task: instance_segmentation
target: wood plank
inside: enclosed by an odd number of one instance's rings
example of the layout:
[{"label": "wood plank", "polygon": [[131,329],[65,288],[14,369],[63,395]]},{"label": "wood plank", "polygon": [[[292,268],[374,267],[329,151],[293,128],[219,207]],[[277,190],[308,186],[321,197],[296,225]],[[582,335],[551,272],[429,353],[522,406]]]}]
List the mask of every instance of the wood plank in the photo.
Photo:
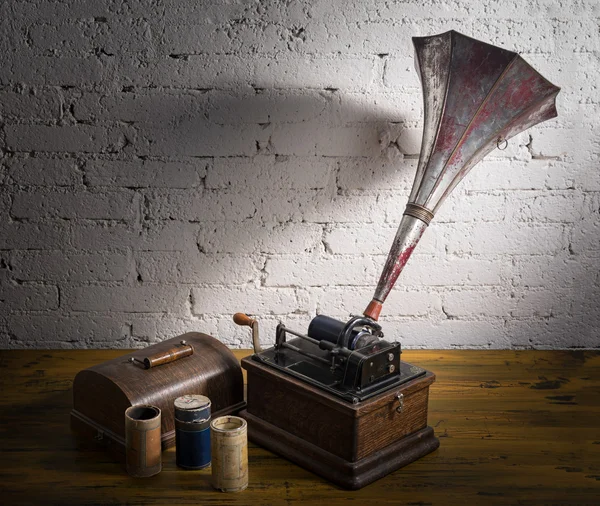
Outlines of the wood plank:
[{"label": "wood plank", "polygon": [[[122,350],[79,350],[59,351],[23,350],[0,352],[0,396],[2,451],[0,474],[2,504],[254,504],[337,504],[376,502],[380,504],[507,504],[596,505],[600,503],[600,351],[556,351],[408,350],[402,358],[434,372],[437,378],[430,390],[429,424],[434,427],[442,445],[436,452],[356,492],[343,491],[303,469],[251,444],[249,489],[234,495],[214,492],[209,485],[210,470],[186,471],[176,468],[174,448],[163,453],[163,472],[150,479],[133,479],[105,452],[79,443],[68,430],[72,380],[78,371],[126,353]],[[250,352],[234,351],[238,360]]]}]

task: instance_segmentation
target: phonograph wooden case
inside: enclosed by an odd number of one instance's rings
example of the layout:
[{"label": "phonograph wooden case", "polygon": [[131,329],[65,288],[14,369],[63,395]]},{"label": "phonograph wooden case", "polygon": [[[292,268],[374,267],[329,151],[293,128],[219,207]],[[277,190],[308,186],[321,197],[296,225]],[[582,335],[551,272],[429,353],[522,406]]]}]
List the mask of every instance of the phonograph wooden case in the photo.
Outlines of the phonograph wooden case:
[{"label": "phonograph wooden case", "polygon": [[255,354],[241,362],[248,375],[247,408],[240,414],[247,419],[251,440],[346,488],[357,489],[435,450],[440,445],[427,421],[429,388],[435,378],[433,373],[400,360],[401,348],[399,341],[385,339],[378,320],[382,305],[430,222],[447,196],[476,163],[496,147],[502,149],[508,139],[534,125],[556,116],[555,99],[559,89],[544,78],[517,54],[451,31],[437,36],[414,38],[415,64],[421,80],[424,99],[424,125],[421,152],[411,193],[372,300],[361,316],[352,317],[347,323],[322,315],[313,318],[306,333],[294,331],[281,324],[277,328],[275,346],[263,351],[259,345],[257,320],[240,313],[233,316],[237,324],[250,326],[253,331]]}]

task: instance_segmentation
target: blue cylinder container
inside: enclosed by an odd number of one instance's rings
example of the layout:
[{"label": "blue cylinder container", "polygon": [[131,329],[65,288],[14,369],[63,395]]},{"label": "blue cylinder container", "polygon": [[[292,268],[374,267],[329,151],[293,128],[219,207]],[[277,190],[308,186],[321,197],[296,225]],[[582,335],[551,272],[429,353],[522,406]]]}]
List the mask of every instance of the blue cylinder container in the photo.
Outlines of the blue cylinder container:
[{"label": "blue cylinder container", "polygon": [[187,469],[202,469],[208,467],[211,462],[210,426],[211,416],[211,402],[208,397],[200,395],[186,395],[176,399],[174,403],[175,415],[176,449],[176,462],[178,466]]}]

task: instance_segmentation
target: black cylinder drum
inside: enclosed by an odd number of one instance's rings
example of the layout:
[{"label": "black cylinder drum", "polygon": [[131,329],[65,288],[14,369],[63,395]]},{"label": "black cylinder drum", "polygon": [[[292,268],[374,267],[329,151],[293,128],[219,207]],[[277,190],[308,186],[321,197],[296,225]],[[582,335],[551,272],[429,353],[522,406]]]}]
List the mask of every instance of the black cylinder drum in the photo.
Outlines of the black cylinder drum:
[{"label": "black cylinder drum", "polygon": [[336,344],[340,335],[346,324],[343,322],[325,315],[319,315],[312,319],[309,325],[307,335],[312,338],[318,340],[325,340]]},{"label": "black cylinder drum", "polygon": [[370,324],[365,326],[364,319],[360,319],[354,316],[348,323],[323,315],[318,315],[313,319],[309,325],[307,335],[312,338],[321,341],[328,341],[345,347],[351,350],[357,350],[378,340],[378,337],[372,334],[370,329]]}]

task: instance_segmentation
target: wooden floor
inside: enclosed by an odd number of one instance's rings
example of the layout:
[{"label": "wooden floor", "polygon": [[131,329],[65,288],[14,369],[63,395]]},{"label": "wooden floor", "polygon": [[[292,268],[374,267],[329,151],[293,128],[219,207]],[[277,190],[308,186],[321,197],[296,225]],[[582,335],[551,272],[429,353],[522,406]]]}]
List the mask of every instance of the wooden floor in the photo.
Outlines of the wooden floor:
[{"label": "wooden floor", "polygon": [[[164,472],[150,479],[132,479],[103,450],[83,449],[69,430],[72,379],[79,370],[120,355],[123,351],[87,351],[0,351],[0,417],[1,423],[0,504],[211,504],[296,504],[355,505],[404,504],[416,505],[481,504],[600,505],[600,352],[492,351],[406,351],[402,358],[437,373],[437,380],[431,388],[429,424],[433,426],[442,443],[439,450],[355,493],[341,490],[297,466],[251,444],[249,455],[250,481],[248,490],[234,495],[214,492],[209,485],[210,470],[186,471],[176,468],[174,448],[163,454]],[[239,358],[248,352],[235,352]]]}]

